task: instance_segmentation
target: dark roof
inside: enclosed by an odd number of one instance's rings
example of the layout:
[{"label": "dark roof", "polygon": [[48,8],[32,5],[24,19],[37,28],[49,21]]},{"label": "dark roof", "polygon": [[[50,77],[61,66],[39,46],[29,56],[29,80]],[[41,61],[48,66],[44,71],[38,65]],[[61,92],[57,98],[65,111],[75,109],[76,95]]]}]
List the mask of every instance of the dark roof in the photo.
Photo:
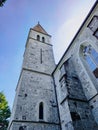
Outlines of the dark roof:
[{"label": "dark roof", "polygon": [[38,21],[38,24],[32,28],[33,30],[44,34],[47,35],[51,36],[45,31],[45,30],[39,23]]}]

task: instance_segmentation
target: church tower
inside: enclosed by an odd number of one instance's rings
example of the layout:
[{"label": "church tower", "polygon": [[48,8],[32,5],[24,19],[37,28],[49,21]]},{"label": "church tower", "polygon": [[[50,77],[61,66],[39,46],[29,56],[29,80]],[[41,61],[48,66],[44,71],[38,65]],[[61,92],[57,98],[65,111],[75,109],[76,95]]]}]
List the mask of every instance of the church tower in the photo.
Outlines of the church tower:
[{"label": "church tower", "polygon": [[38,23],[35,27],[30,29],[25,49],[23,63],[21,72],[20,76],[16,90],[16,94],[13,107],[12,114],[8,130],[60,130],[59,119],[58,109],[57,105],[56,96],[53,79],[51,75],[55,67],[55,65],[52,47],[51,42],[51,36],[44,30],[42,26]]}]

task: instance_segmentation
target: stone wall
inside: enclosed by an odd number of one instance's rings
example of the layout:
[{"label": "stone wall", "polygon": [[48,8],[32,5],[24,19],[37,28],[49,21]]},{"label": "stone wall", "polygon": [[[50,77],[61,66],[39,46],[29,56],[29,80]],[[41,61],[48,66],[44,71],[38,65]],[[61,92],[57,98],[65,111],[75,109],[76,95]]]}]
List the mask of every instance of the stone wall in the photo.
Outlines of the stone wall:
[{"label": "stone wall", "polygon": [[[93,10],[86,20],[72,42],[71,43],[70,47],[67,50],[63,56],[56,69],[55,68],[55,72],[53,73],[55,81],[57,94],[59,107],[61,123],[63,118],[64,119],[62,126],[62,128],[63,130],[65,126],[63,124],[65,124],[68,122],[72,122],[71,118],[66,115],[65,117],[67,117],[67,121],[66,122],[64,118],[64,113],[68,113],[71,111],[68,104],[69,102],[73,103],[71,102],[73,101],[67,100],[68,96],[72,100],[72,98],[77,98],[78,100],[78,102],[74,104],[81,104],[81,100],[85,101],[84,105],[84,107],[86,103],[90,109],[90,112],[92,117],[92,121],[94,116],[94,119],[97,123],[98,125],[98,81],[94,75],[91,71],[84,58],[82,53],[81,48],[84,46],[91,45],[98,53],[98,36],[97,38],[94,34],[95,29],[97,29],[98,27],[98,2],[95,3],[97,3]],[[72,63],[71,64],[65,71],[65,77],[61,78],[61,68],[65,62],[66,63],[68,60],[68,59],[72,59]],[[69,78],[66,74],[66,73],[68,68],[70,72],[69,73]],[[71,76],[71,70],[74,71]],[[63,105],[66,101],[66,107]],[[86,107],[82,108],[85,109],[86,109]],[[66,108],[67,106],[67,110],[66,112]],[[97,19],[94,18],[97,17]],[[81,106],[80,106],[78,107],[83,107]],[[73,67],[74,65],[74,69]],[[69,86],[68,84],[69,82]],[[74,105],[73,107],[75,107]],[[63,110],[64,108],[64,112]],[[89,128],[89,125],[88,126]]]},{"label": "stone wall", "polygon": [[37,122],[34,123],[30,122],[23,122],[19,121],[21,122],[13,122],[13,124],[10,129],[11,130],[19,130],[20,127],[22,127],[22,130],[60,130],[59,127],[59,125],[53,124],[49,124],[47,125],[46,123],[42,122],[41,123]]},{"label": "stone wall", "polygon": [[52,122],[59,123],[58,115],[57,106],[55,95],[53,83],[53,80],[51,76],[45,75],[38,73],[27,71],[26,70],[22,72],[22,76],[21,83],[17,90],[18,91],[17,100],[16,111],[15,118],[19,118],[17,119],[22,120],[22,116],[26,116],[26,120],[37,121],[39,120],[38,115],[39,115],[38,110],[39,112],[39,103],[42,102],[44,103],[44,120],[48,122]]},{"label": "stone wall", "polygon": [[[54,82],[52,77],[51,74],[53,71],[55,67],[55,65],[53,53],[52,46],[50,43],[50,36],[46,35],[42,33],[37,32],[31,29],[28,37],[25,51],[24,56],[23,64],[22,69],[18,83],[16,90],[16,94],[14,102],[13,110],[9,127],[9,130],[18,130],[23,124],[24,130],[28,128],[28,130],[60,130],[60,126],[58,109],[56,97],[56,94],[54,88]],[[45,40],[43,43],[41,40],[37,40],[37,35],[40,35],[41,39],[43,36]],[[41,102],[43,107],[41,109],[40,106]],[[42,116],[40,119],[40,115],[42,115]]]},{"label": "stone wall", "polygon": [[[60,92],[58,93],[60,96],[59,102],[60,116],[62,128],[63,129],[69,130],[67,129],[74,130],[87,130],[92,129],[96,130],[98,129],[98,125],[97,124],[94,120],[93,114],[92,113],[91,108],[83,90],[82,84],[81,83],[74,66],[73,59],[74,61],[73,57],[69,59],[60,67],[61,71],[63,66],[65,68],[65,72],[63,69],[63,73],[64,74],[60,74],[60,78],[59,82],[60,86]],[[62,71],[60,72],[62,73]]]},{"label": "stone wall", "polygon": [[[33,37],[34,37],[34,38],[32,38],[31,37],[30,35],[28,38],[28,40],[26,48],[24,55],[23,68],[26,68],[37,71],[50,74],[52,73],[55,67],[54,57],[53,53],[52,46],[50,43],[46,43],[45,41],[45,43],[35,40],[37,39],[33,39],[36,38],[36,37],[38,33],[36,33],[32,31],[30,31],[34,34],[31,34],[36,36],[35,37],[34,36],[31,36]],[[41,38],[44,35],[42,34],[40,33]],[[44,36],[46,40],[47,38],[47,36],[45,35]],[[49,39],[49,36],[48,37]]]}]

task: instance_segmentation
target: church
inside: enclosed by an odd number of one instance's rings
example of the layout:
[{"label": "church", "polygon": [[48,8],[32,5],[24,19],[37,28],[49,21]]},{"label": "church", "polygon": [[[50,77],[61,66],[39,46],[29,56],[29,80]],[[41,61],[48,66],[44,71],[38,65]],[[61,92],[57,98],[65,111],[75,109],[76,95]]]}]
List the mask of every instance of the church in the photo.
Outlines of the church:
[{"label": "church", "polygon": [[26,43],[22,67],[19,79],[17,85],[16,89],[16,93],[14,101],[12,113],[9,125],[8,130],[98,130],[98,0],[97,0],[86,18],[73,39],[69,46],[56,66],[53,53],[53,46],[51,43],[51,35],[47,33],[43,27],[38,23],[37,25],[30,29]]}]

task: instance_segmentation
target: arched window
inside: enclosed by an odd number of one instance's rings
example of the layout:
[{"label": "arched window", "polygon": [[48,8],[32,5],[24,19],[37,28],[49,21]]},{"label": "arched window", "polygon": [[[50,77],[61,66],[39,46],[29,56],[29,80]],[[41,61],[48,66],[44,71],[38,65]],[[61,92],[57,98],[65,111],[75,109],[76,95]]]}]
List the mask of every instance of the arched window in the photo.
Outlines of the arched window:
[{"label": "arched window", "polygon": [[43,102],[40,102],[39,107],[39,119],[43,120],[43,113],[44,115],[43,110]]},{"label": "arched window", "polygon": [[20,125],[19,130],[26,130],[26,126],[21,126]]},{"label": "arched window", "polygon": [[43,36],[42,38],[42,42],[44,43],[45,42],[45,38]]},{"label": "arched window", "polygon": [[37,35],[37,40],[40,41],[40,37],[41,36]]},{"label": "arched window", "polygon": [[20,125],[19,130],[24,130],[23,126],[21,126]]},{"label": "arched window", "polygon": [[90,45],[86,46],[83,46],[82,50],[84,58],[88,64],[91,70],[97,79],[98,79],[98,52],[96,52],[96,50]]}]

